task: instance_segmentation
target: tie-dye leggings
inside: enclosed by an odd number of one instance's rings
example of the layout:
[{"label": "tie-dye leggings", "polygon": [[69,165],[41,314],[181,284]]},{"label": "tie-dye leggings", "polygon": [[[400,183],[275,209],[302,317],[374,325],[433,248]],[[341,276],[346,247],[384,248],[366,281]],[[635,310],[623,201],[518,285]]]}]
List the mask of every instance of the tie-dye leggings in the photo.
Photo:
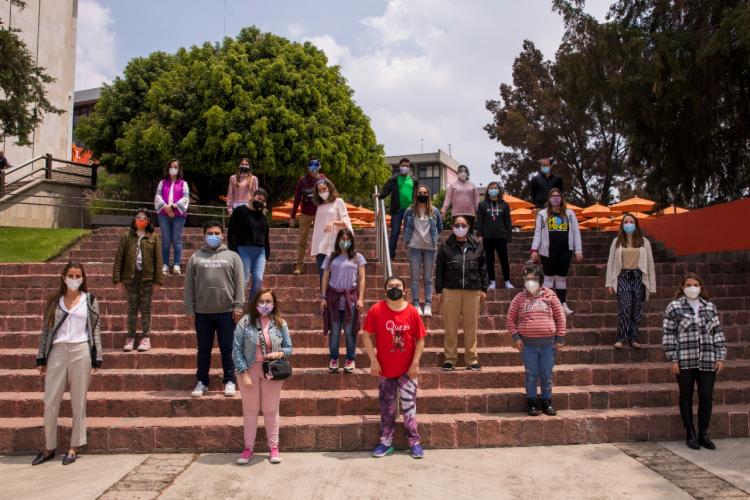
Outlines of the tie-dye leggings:
[{"label": "tie-dye leggings", "polygon": [[401,406],[408,443],[410,447],[420,443],[420,437],[417,430],[416,411],[417,382],[410,379],[407,374],[397,378],[390,378],[380,377],[379,386],[379,395],[381,419],[381,443],[388,446],[392,444],[396,421],[396,392],[400,395]]}]

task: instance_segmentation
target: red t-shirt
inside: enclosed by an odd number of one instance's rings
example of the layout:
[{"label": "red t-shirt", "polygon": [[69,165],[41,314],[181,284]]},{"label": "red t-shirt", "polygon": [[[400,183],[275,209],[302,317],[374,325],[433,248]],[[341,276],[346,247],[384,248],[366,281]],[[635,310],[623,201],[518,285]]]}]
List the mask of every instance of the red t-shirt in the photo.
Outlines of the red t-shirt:
[{"label": "red t-shirt", "polygon": [[413,359],[417,341],[427,334],[422,320],[414,306],[409,303],[403,311],[393,311],[384,300],[375,304],[369,309],[364,326],[364,330],[374,335],[378,361],[381,366],[381,376],[388,378],[396,378],[408,372]]}]

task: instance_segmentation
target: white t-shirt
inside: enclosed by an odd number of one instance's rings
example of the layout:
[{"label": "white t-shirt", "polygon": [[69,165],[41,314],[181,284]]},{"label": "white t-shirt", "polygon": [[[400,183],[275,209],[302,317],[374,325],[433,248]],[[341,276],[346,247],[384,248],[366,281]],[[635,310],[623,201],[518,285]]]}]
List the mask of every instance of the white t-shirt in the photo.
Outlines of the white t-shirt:
[{"label": "white t-shirt", "polygon": [[87,321],[88,317],[88,313],[87,302],[88,298],[86,293],[81,293],[79,300],[69,311],[65,306],[64,297],[59,298],[59,306],[68,313],[67,317],[57,331],[52,344],[65,343],[79,343],[88,341]]}]

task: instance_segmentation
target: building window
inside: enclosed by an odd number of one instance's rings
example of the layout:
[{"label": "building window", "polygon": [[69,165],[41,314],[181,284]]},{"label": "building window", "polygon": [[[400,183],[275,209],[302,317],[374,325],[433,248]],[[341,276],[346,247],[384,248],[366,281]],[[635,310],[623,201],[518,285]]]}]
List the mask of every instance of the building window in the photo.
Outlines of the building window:
[{"label": "building window", "polygon": [[430,166],[419,166],[417,170],[417,178],[420,185],[424,185],[428,187],[433,196],[440,191],[440,167],[435,165]]}]

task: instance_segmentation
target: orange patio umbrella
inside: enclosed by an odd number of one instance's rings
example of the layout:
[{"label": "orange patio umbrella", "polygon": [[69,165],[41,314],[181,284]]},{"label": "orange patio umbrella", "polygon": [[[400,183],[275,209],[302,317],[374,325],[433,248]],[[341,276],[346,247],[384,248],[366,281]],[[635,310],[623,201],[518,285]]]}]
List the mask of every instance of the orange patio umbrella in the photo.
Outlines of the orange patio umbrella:
[{"label": "orange patio umbrella", "polygon": [[618,225],[612,225],[604,228],[604,231],[607,232],[618,232],[620,228],[620,226]]},{"label": "orange patio umbrella", "polygon": [[577,215],[579,215],[583,210],[583,208],[577,206],[570,203],[566,203],[566,207],[572,210]]},{"label": "orange patio umbrella", "polygon": [[595,217],[586,220],[580,223],[580,227],[590,228],[594,228],[594,227],[598,229],[602,227],[607,226],[611,224],[611,220],[606,217]]},{"label": "orange patio umbrella", "polygon": [[582,210],[581,215],[588,218],[596,218],[610,216],[611,212],[610,208],[600,204],[594,204]]},{"label": "orange patio umbrella", "polygon": [[684,208],[678,207],[673,204],[661,210],[656,214],[661,215],[671,215],[683,213],[687,212],[690,210]]},{"label": "orange patio umbrella", "polygon": [[511,210],[523,208],[533,208],[534,206],[530,203],[522,199],[513,196],[506,193],[503,196],[503,200],[510,206]]},{"label": "orange patio umbrella", "polygon": [[645,212],[653,210],[653,209],[657,202],[638,197],[634,197],[609,206],[613,212]]},{"label": "orange patio umbrella", "polygon": [[[652,218],[650,215],[639,212],[630,212],[629,215],[632,215],[634,218],[639,219],[648,219]],[[624,214],[622,214],[612,219],[613,222],[619,222],[623,220]]]},{"label": "orange patio umbrella", "polygon": [[530,230],[536,229],[535,228],[535,224],[527,224],[529,225],[522,226],[521,229],[525,231]]}]

